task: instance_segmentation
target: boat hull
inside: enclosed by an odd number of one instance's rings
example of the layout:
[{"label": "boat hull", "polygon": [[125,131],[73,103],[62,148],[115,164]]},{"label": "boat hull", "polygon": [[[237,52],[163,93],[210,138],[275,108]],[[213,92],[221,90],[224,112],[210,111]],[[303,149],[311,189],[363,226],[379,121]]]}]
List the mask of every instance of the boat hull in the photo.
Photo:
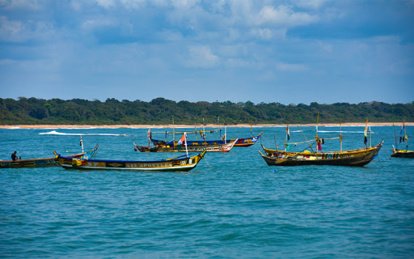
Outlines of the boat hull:
[{"label": "boat hull", "polygon": [[107,160],[98,160],[92,159],[86,160],[63,157],[58,155],[58,160],[61,166],[66,169],[94,170],[127,170],[136,171],[151,172],[174,171],[189,171],[195,168],[204,156],[205,152],[192,157],[188,157],[168,159],[157,161],[129,161]]},{"label": "boat hull", "polygon": [[296,153],[277,150],[265,149],[266,154],[262,154],[259,150],[259,152],[268,165],[283,166],[290,166],[313,165],[324,165],[347,166],[363,166],[371,162],[373,158],[377,155],[384,141],[375,146],[371,148],[351,150],[341,152],[311,153],[300,152]]},{"label": "boat hull", "polygon": [[414,158],[414,151],[410,150],[397,150],[393,149],[393,155],[392,153],[391,157],[404,158]]}]

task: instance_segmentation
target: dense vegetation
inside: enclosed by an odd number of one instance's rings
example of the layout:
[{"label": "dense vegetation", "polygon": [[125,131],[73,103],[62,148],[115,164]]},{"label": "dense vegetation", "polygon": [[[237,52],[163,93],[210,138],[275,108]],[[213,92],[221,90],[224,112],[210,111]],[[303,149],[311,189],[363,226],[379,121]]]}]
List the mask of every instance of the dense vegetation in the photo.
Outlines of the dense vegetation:
[{"label": "dense vegetation", "polygon": [[410,122],[414,121],[414,102],[403,104],[391,104],[376,102],[353,104],[346,103],[320,104],[314,102],[309,105],[301,104],[284,105],[279,103],[265,103],[255,104],[249,101],[244,103],[220,102],[198,102],[194,103],[186,101],[177,102],[162,98],[157,98],[149,102],[109,99],[104,102],[97,100],[74,99],[70,100],[53,99],[49,100],[21,97],[17,100],[0,98],[0,124],[4,125],[19,124],[92,124],[96,125],[137,124],[171,124],[173,116],[175,124],[185,124],[192,125],[196,122],[200,125],[205,117],[205,123],[217,123],[219,115],[222,124],[238,124],[247,123],[259,124],[316,123],[316,113],[320,112],[320,123],[338,123],[340,119],[344,122],[364,122],[368,117],[370,122],[399,122],[404,119]]}]

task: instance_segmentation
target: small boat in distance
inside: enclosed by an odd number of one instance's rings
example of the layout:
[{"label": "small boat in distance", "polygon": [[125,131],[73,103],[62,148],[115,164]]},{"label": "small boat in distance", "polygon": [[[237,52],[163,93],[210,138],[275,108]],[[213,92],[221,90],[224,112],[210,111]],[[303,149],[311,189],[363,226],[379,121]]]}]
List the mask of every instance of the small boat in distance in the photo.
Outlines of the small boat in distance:
[{"label": "small boat in distance", "polygon": [[[399,143],[404,142],[406,147],[406,149],[398,149],[398,144],[397,137],[395,129],[395,125],[394,124],[395,143],[395,147],[392,148],[393,154],[390,156],[392,157],[407,158],[414,158],[414,151],[412,150],[408,150],[408,137],[406,133],[406,130],[405,121],[404,119],[400,132]],[[402,136],[402,134],[404,131],[404,136]]]},{"label": "small boat in distance", "polygon": [[[187,144],[189,148],[192,146],[198,146],[196,147],[205,146],[211,146],[227,144],[234,142],[237,139],[232,139],[228,140],[225,139],[221,140],[187,140]],[[256,136],[249,137],[245,138],[238,138],[235,144],[234,143],[234,147],[248,147],[254,145],[259,139],[263,133],[262,131],[261,133]],[[151,138],[152,143],[156,146],[170,146],[177,145],[177,141],[168,141],[168,142]]]},{"label": "small boat in distance", "polygon": [[[0,168],[27,168],[48,167],[55,167],[60,165],[56,158],[57,157],[49,157],[47,158],[27,159],[2,161],[0,159]],[[87,152],[78,153],[78,154],[69,155],[66,157],[75,158],[79,158],[84,159],[86,160],[91,158],[94,157],[99,146],[99,144],[97,144],[91,151]]]},{"label": "small boat in distance", "polygon": [[156,172],[161,171],[189,171],[195,168],[198,164],[204,157],[206,151],[191,157],[187,155],[182,156],[173,158],[154,161],[141,161],[107,160],[101,160],[91,159],[87,160],[68,157],[65,157],[55,153],[58,161],[63,168],[68,169],[97,170],[121,170],[144,171]]},{"label": "small boat in distance", "polygon": [[[283,166],[317,165],[355,166],[363,166],[371,162],[372,160],[378,153],[383,144],[383,141],[373,147],[367,147],[367,124],[364,131],[365,139],[364,138],[365,148],[342,151],[342,136],[340,133],[339,137],[341,144],[340,151],[328,151],[322,152],[321,144],[323,141],[318,136],[318,122],[317,122],[315,139],[306,142],[312,150],[312,152],[307,150],[300,152],[290,152],[285,150],[269,149],[262,146],[265,152],[265,154],[259,151],[260,154],[268,165]],[[289,140],[289,129],[287,125],[286,133],[287,132],[286,136],[285,147],[288,146],[287,140]],[[315,142],[316,146],[316,153],[312,148],[311,142]],[[318,118],[319,120],[319,113]]]},{"label": "small boat in distance", "polygon": [[[236,139],[231,142],[226,144],[222,144],[200,145],[201,146],[193,145],[194,146],[187,145],[187,148],[188,152],[201,152],[205,151],[210,152],[228,152],[233,148],[236,143],[238,139]],[[167,144],[165,145],[151,146],[153,147],[147,146],[140,146],[133,142],[133,143],[135,147],[135,151],[139,150],[141,152],[186,152],[186,149],[181,145],[177,142],[176,141],[175,146]]]}]

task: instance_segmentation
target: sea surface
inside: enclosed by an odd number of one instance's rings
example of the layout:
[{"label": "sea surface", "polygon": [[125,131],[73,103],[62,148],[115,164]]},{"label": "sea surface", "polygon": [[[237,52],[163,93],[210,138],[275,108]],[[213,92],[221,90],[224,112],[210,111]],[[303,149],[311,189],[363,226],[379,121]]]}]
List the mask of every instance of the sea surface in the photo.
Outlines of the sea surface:
[{"label": "sea surface", "polygon": [[[371,140],[374,145],[385,139],[384,145],[375,159],[365,167],[317,166],[281,167],[268,166],[259,154],[261,143],[247,148],[234,148],[228,153],[207,153],[204,160],[191,172],[178,172],[148,173],[128,171],[94,171],[66,170],[60,167],[25,169],[0,169],[0,258],[414,258],[414,159],[390,158],[391,149],[395,142],[393,126],[372,127]],[[7,161],[14,150],[23,158],[53,157],[53,150],[63,155],[81,152],[80,134],[87,151],[99,143],[98,159],[152,160],[175,157],[178,153],[135,153],[133,143],[148,145],[147,129],[121,128],[51,129],[0,129],[0,159]],[[262,144],[269,148],[284,147],[285,127],[253,128],[252,133],[256,135],[263,131]],[[363,148],[363,127],[342,127],[343,149]],[[319,136],[325,139],[324,150],[336,150],[340,148],[338,137],[339,127],[319,127]],[[227,128],[228,138],[251,136],[250,128]],[[291,142],[302,142],[304,137],[297,127],[290,127]],[[301,127],[307,140],[315,136],[315,127]],[[290,150],[303,150],[307,144],[291,145]],[[407,127],[407,132],[412,144],[414,127]],[[154,133],[153,138],[165,139],[165,134]],[[217,139],[219,134],[208,134],[206,139]],[[159,132],[166,129],[152,129]]]}]

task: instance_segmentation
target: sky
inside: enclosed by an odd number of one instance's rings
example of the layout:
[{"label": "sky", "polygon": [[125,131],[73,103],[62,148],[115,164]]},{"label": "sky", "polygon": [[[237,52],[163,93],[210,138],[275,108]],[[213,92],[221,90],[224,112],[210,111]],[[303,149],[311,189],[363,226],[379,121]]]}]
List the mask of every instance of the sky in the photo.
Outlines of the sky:
[{"label": "sky", "polygon": [[376,101],[388,103],[409,103],[414,101],[414,0],[290,0],[124,0],[0,0],[0,98],[34,97],[44,99],[60,98],[66,100],[77,98],[104,101],[108,98],[148,101],[160,97],[176,101],[240,102],[296,104],[316,102],[323,104],[342,102],[355,103]]}]

